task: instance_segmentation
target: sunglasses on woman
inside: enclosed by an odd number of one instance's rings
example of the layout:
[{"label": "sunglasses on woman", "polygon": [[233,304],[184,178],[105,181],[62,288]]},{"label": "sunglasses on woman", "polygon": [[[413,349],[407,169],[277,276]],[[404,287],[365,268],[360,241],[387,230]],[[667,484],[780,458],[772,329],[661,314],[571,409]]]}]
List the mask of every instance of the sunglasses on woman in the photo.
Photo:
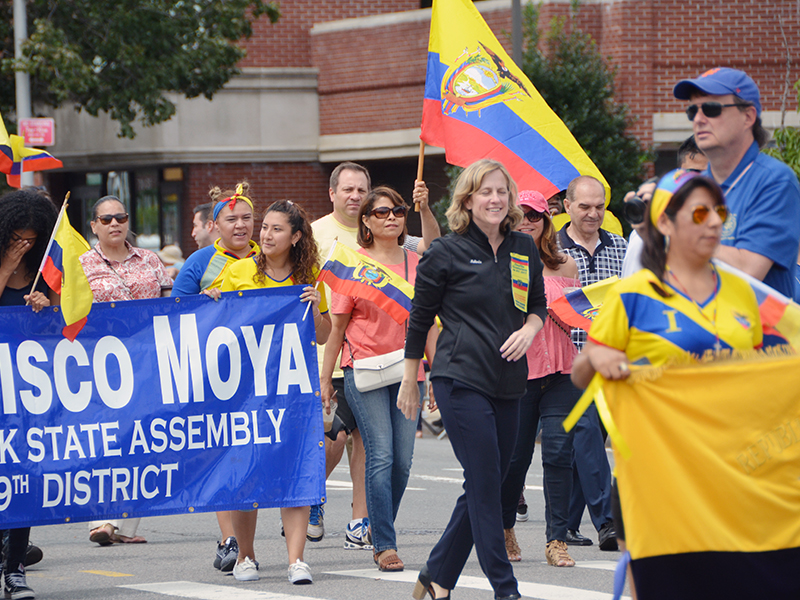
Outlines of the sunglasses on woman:
[{"label": "sunglasses on woman", "polygon": [[385,207],[381,207],[373,208],[369,213],[370,216],[373,216],[379,219],[385,219],[389,217],[390,212],[397,218],[405,217],[407,212],[407,206],[394,206],[393,208]]},{"label": "sunglasses on woman", "polygon": [[[695,224],[701,224],[705,222],[711,210],[708,206],[702,204],[695,206],[692,210],[692,219]],[[723,223],[727,220],[728,213],[726,205],[716,205],[713,209],[718,215]]]},{"label": "sunglasses on woman", "polygon": [[530,222],[538,222],[544,217],[544,213],[533,210],[531,210],[524,213],[525,218]]},{"label": "sunglasses on woman", "polygon": [[687,107],[685,111],[687,116],[690,121],[694,121],[699,109],[702,109],[703,114],[708,118],[715,118],[720,116],[724,108],[739,106],[751,106],[748,104],[722,104],[718,102],[713,101],[709,102],[705,102],[699,105],[694,104]]},{"label": "sunglasses on woman", "polygon": [[103,225],[107,225],[111,224],[112,220],[116,219],[119,224],[123,224],[128,222],[129,217],[128,213],[117,213],[119,214],[107,215],[97,215],[96,220],[100,221]]}]

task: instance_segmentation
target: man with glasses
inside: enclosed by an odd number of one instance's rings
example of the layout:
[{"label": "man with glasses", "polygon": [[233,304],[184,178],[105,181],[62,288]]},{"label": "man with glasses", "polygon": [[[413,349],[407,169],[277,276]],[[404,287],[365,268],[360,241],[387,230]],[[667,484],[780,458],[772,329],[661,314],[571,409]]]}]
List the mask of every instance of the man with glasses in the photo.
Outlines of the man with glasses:
[{"label": "man with glasses", "polygon": [[709,166],[704,174],[716,180],[724,192],[729,213],[723,228],[722,241],[715,256],[764,282],[787,296],[792,297],[797,254],[800,243],[800,185],[793,171],[783,163],[760,152],[770,137],[761,124],[761,107],[759,89],[752,79],[742,71],[729,68],[714,68],[693,79],[682,80],[675,85],[673,93],[677,99],[690,101],[685,113],[693,125],[694,137],[698,147],[708,158]]}]

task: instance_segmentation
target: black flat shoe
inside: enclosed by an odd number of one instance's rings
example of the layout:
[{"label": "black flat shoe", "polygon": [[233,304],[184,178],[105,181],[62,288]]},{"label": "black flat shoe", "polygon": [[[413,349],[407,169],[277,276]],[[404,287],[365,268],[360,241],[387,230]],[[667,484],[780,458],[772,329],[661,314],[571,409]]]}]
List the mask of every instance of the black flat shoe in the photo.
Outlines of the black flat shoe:
[{"label": "black flat shoe", "polygon": [[[432,583],[432,578],[426,564],[420,571],[417,581],[411,596],[416,600],[422,600],[425,598],[426,594],[429,595],[431,600],[436,600],[435,593]],[[437,600],[449,600],[450,596],[449,592],[447,596]]]},{"label": "black flat shoe", "polygon": [[495,600],[518,600],[522,597],[518,594],[514,594],[510,595],[501,597],[495,597]]},{"label": "black flat shoe", "polygon": [[598,533],[599,539],[599,546],[602,551],[618,551],[618,545],[614,526],[612,522],[608,522],[602,526]]},{"label": "black flat shoe", "polygon": [[584,536],[577,530],[571,530],[567,529],[566,540],[567,545],[578,546],[589,546],[593,545],[593,541],[589,538]]}]

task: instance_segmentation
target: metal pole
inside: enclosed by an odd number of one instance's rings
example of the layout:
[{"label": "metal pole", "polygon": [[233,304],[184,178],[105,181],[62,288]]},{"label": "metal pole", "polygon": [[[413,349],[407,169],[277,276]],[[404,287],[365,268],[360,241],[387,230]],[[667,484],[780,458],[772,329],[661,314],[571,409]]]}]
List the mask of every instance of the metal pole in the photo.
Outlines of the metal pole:
[{"label": "metal pole", "polygon": [[[16,97],[16,116],[18,125],[22,119],[32,117],[29,74],[18,69],[15,73]],[[13,0],[13,7],[14,35],[15,58],[18,59],[22,58],[22,44],[27,38],[27,21],[25,0]],[[33,185],[33,172],[26,173],[21,173],[21,186]]]},{"label": "metal pole", "polygon": [[512,57],[514,61],[519,68],[522,68],[522,25],[521,0],[512,0]]}]

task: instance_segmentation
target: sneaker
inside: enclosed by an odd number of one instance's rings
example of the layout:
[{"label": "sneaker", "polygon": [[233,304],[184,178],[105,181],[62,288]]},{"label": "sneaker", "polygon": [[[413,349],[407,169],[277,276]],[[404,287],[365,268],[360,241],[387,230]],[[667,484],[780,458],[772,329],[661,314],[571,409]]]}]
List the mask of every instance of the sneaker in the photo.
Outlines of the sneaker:
[{"label": "sneaker", "polygon": [[309,520],[307,530],[307,540],[313,542],[318,542],[322,540],[325,532],[324,525],[324,509],[322,504],[317,505],[313,505],[310,507]]},{"label": "sneaker", "polygon": [[32,589],[27,586],[24,566],[20,565],[16,571],[5,571],[3,575],[3,583],[5,598],[13,600],[34,599],[34,593]]},{"label": "sneaker", "polygon": [[524,493],[521,493],[517,509],[516,510],[516,522],[525,522],[529,520],[528,506],[526,503],[524,496]]},{"label": "sneaker", "polygon": [[344,543],[344,549],[357,549],[372,550],[373,548],[369,526],[369,522],[368,518],[364,518],[351,521],[346,528],[346,537]]},{"label": "sneaker", "polygon": [[43,551],[37,546],[29,542],[24,560],[24,566],[26,567],[30,566],[39,562],[43,559]]},{"label": "sneaker", "polygon": [[237,560],[239,550],[236,538],[232,536],[226,539],[224,543],[218,542],[215,558],[213,564],[214,568],[226,572],[232,571]]},{"label": "sneaker", "polygon": [[296,562],[288,567],[288,579],[292,584],[297,585],[311,584],[313,582],[309,566],[304,562],[297,559]]},{"label": "sneaker", "polygon": [[254,561],[247,557],[246,556],[242,562],[237,562],[233,568],[233,575],[236,580],[241,581],[256,581],[259,579],[258,568]]}]

